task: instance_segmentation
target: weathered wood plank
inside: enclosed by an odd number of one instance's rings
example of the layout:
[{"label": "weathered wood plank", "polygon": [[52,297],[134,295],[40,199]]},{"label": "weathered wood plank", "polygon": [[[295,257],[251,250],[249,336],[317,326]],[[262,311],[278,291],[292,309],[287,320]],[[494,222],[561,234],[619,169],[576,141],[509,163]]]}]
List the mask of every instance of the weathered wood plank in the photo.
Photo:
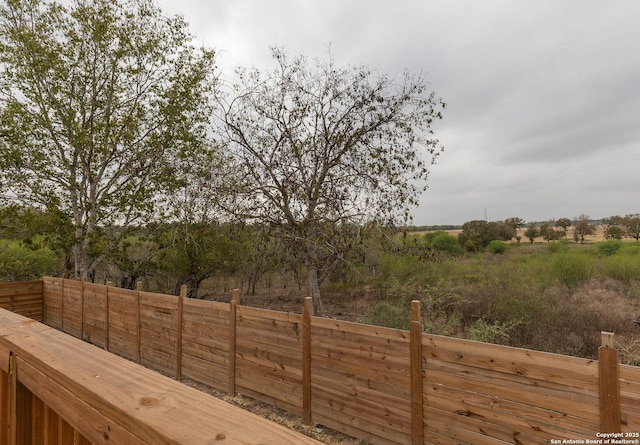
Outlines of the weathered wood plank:
[{"label": "weathered wood plank", "polygon": [[509,374],[524,375],[546,381],[570,382],[573,386],[590,388],[597,384],[598,372],[597,362],[592,360],[536,351],[477,342],[466,340],[423,334],[423,354],[427,360],[431,359],[464,364],[471,367],[476,367]]},{"label": "weathered wood plank", "polygon": [[470,371],[463,368],[450,366],[441,370],[430,369],[427,373],[428,377],[426,385],[442,385],[498,397],[509,400],[527,403],[543,408],[561,410],[567,415],[592,419],[598,419],[598,398],[597,393],[573,393],[567,390],[566,386],[548,382],[540,381],[521,376],[511,376],[507,378],[501,378],[490,371],[478,369]]}]

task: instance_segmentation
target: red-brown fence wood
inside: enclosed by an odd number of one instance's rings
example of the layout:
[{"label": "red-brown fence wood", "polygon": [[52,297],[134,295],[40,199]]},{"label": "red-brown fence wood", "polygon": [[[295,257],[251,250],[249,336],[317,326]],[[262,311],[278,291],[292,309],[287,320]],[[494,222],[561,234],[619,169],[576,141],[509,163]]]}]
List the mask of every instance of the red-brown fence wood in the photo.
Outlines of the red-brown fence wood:
[{"label": "red-brown fence wood", "polygon": [[44,316],[43,285],[43,281],[28,281],[30,282],[4,283],[0,286],[0,308],[16,313],[35,320],[42,321]]},{"label": "red-brown fence wood", "polygon": [[83,339],[93,344],[103,348],[107,348],[107,322],[106,318],[107,296],[107,287],[105,286],[92,283],[84,283],[83,308]]},{"label": "red-brown fence wood", "polygon": [[139,292],[139,298],[140,350],[140,362],[144,365],[163,373],[168,376],[175,376],[178,372],[176,368],[177,362],[176,356],[177,350],[179,315],[178,311],[179,299],[173,296],[144,292]]},{"label": "red-brown fence wood", "polygon": [[229,303],[223,303],[186,299],[183,305],[182,364],[182,375],[221,390],[226,390],[228,386],[229,352],[230,307]]},{"label": "red-brown fence wood", "polygon": [[314,421],[351,435],[377,443],[411,443],[411,394],[409,333],[405,331],[312,317],[311,330],[312,417]]},{"label": "red-brown fence wood", "polygon": [[59,330],[62,330],[62,291],[63,293],[62,286],[64,281],[62,278],[44,277],[42,281],[43,285],[44,323]]},{"label": "red-brown fence wood", "polygon": [[251,444],[263,443],[276,444],[317,444],[317,442],[303,435],[214,398],[143,367],[47,326],[5,310],[0,310],[0,426],[0,443],[11,445],[40,444],[75,445],[102,444],[125,445],[208,445],[216,443]]},{"label": "red-brown fence wood", "polygon": [[82,328],[83,322],[82,318],[83,300],[83,282],[72,280],[64,280],[62,286],[62,306],[63,310],[62,325],[62,331],[78,338],[82,338]]},{"label": "red-brown fence wood", "polygon": [[108,290],[108,337],[109,351],[131,360],[135,361],[139,361],[140,356],[139,345],[138,291],[109,287]]},{"label": "red-brown fence wood", "polygon": [[[609,360],[604,374],[600,369],[604,362],[425,334],[415,325],[411,332],[300,315],[257,309],[234,304],[208,302],[161,295],[82,283],[78,294],[78,285],[60,279],[43,279],[44,319],[52,326],[80,332],[97,339],[106,331],[106,348],[171,376],[186,376],[219,389],[246,394],[303,416],[306,423],[319,423],[373,443],[418,443],[421,431],[425,443],[458,444],[551,443],[551,440],[596,438],[595,434],[604,430],[606,420],[619,418],[617,429],[626,432],[640,432],[640,368],[617,364],[617,359]],[[608,406],[614,416],[602,413],[602,394],[615,394]],[[72,304],[81,304],[82,312],[73,309]]]},{"label": "red-brown fence wood", "polygon": [[424,393],[425,399],[425,437],[447,437],[450,441],[460,440],[472,443],[496,443],[500,441],[528,443],[548,443],[552,439],[564,438],[593,437],[600,429],[598,405],[598,376],[597,362],[590,360],[474,342],[429,335],[423,335],[424,372],[427,376]]},{"label": "red-brown fence wood", "polygon": [[302,415],[302,315],[263,310],[249,307],[239,306],[237,310],[236,341],[236,391],[269,403],[298,415]]}]

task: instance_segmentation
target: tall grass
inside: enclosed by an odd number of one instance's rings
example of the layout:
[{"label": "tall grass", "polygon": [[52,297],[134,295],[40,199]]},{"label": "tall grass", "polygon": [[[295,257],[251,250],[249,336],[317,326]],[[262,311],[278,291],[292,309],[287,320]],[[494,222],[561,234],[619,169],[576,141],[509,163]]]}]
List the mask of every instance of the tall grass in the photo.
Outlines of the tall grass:
[{"label": "tall grass", "polygon": [[[396,319],[409,316],[409,298],[422,300],[425,330],[446,335],[453,335],[521,347],[592,358],[597,355],[600,330],[614,331],[625,345],[640,345],[640,330],[635,327],[632,318],[640,315],[640,247],[632,244],[583,247],[567,243],[556,242],[549,245],[526,246],[522,247],[513,245],[500,256],[489,252],[453,258],[438,263],[416,262],[400,256],[393,267],[394,258],[387,257],[385,269],[394,275],[410,277],[409,281],[395,281],[388,286],[379,281],[388,306],[379,309],[375,318],[387,318],[398,328],[401,323]],[[402,312],[391,308],[397,305],[404,305]],[[640,350],[630,350],[630,354],[640,354]]]}]

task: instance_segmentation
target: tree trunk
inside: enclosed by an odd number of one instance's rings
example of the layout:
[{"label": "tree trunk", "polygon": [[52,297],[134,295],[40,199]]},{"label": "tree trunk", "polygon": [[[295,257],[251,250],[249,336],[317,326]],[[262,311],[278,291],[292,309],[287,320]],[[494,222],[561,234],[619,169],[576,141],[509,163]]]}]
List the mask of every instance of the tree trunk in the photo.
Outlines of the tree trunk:
[{"label": "tree trunk", "polygon": [[90,243],[89,240],[83,239],[79,239],[76,243],[73,249],[75,272],[74,270],[75,279],[80,280],[86,280],[91,271]]},{"label": "tree trunk", "polygon": [[310,295],[312,299],[314,312],[315,315],[322,316],[323,310],[320,291],[317,267],[309,265],[307,267],[308,283],[309,287]]}]

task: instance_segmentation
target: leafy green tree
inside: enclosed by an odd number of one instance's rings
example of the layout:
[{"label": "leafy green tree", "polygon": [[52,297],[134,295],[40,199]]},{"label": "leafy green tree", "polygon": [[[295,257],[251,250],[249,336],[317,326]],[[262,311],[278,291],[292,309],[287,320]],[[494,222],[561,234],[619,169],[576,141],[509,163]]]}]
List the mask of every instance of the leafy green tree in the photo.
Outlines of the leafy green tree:
[{"label": "leafy green tree", "polygon": [[542,238],[548,242],[557,240],[561,235],[561,233],[555,230],[555,221],[551,220],[548,222],[546,222],[540,225],[539,233]]},{"label": "leafy green tree", "polygon": [[596,228],[590,221],[588,215],[583,214],[578,217],[574,223],[574,241],[584,244],[586,236],[592,235],[596,233]]},{"label": "leafy green tree", "polygon": [[555,227],[560,229],[561,230],[561,234],[566,238],[568,229],[572,224],[570,219],[568,218],[559,218],[555,223]]},{"label": "leafy green tree", "polygon": [[54,275],[61,270],[62,263],[61,258],[49,248],[37,242],[27,245],[22,242],[14,240],[2,239],[0,242],[0,281],[22,281],[40,279],[45,275]]},{"label": "leafy green tree", "polygon": [[72,272],[73,228],[70,217],[53,208],[43,209],[13,204],[0,208],[0,237],[8,239],[19,240],[24,247],[36,250],[43,248],[48,249],[63,260],[63,268],[56,272],[61,274]]},{"label": "leafy green tree", "polygon": [[607,218],[603,219],[604,231],[604,235],[605,239],[610,240],[621,240],[625,235],[624,218],[620,216],[614,216]]},{"label": "leafy green tree", "polygon": [[535,240],[539,235],[540,237],[540,232],[535,223],[533,221],[529,226],[524,233],[524,234],[529,240],[531,245],[532,244],[533,244]]},{"label": "leafy green tree", "polygon": [[145,230],[138,230],[141,234],[136,233],[121,238],[120,242],[113,248],[109,252],[105,261],[107,264],[105,275],[106,280],[118,283],[118,287],[129,289],[135,289],[138,281],[148,281],[151,277],[157,273],[158,263],[157,265],[158,246],[153,237],[148,235]]},{"label": "leafy green tree", "polygon": [[462,253],[462,249],[460,245],[459,241],[457,237],[446,232],[440,231],[441,232],[436,232],[436,234],[432,239],[430,243],[433,248],[439,251],[446,252],[452,254],[458,254]]},{"label": "leafy green tree", "polygon": [[355,241],[343,238],[344,231],[356,227],[366,227],[370,222],[404,225],[421,192],[425,191],[430,162],[442,151],[432,131],[432,123],[441,117],[442,101],[428,91],[423,76],[407,74],[399,78],[380,76],[366,67],[339,68],[331,58],[309,62],[303,55],[292,60],[281,49],[272,49],[272,55],[277,67],[274,71],[238,70],[239,80],[220,117],[225,131],[224,138],[235,158],[239,184],[234,186],[234,201],[227,206],[235,216],[245,221],[258,223],[272,228],[299,262],[304,264],[315,312],[322,313],[320,285],[333,266],[341,262]]},{"label": "leafy green tree", "polygon": [[185,22],[181,17],[166,17],[152,2],[145,0],[76,0],[69,6],[44,0],[10,0],[0,5],[0,98],[2,102],[0,113],[0,180],[7,185],[6,194],[28,203],[70,215],[74,231],[74,273],[76,278],[90,277],[104,255],[125,232],[121,228],[138,223],[154,213],[157,197],[172,181],[172,160],[189,158],[191,153],[204,147],[211,113],[210,98],[213,87],[214,55],[212,51],[195,48]]},{"label": "leafy green tree", "polygon": [[203,281],[211,277],[213,273],[218,271],[227,272],[234,271],[239,246],[236,228],[229,224],[216,224],[212,222],[208,224],[199,223],[189,224],[172,224],[165,227],[159,233],[158,243],[160,247],[157,257],[159,273],[166,278],[171,287],[174,294],[178,295],[182,285],[188,285],[188,298],[203,298],[207,295],[200,293],[200,287]]},{"label": "leafy green tree", "polygon": [[633,238],[637,241],[640,241],[640,214],[630,214],[623,217],[622,223],[625,227],[627,236]]},{"label": "leafy green tree", "polygon": [[511,240],[516,234],[516,230],[511,226],[503,221],[489,222],[482,220],[474,220],[463,223],[461,233],[458,235],[460,244],[467,250],[476,251],[483,249],[488,246],[490,242],[494,240],[505,241]]},{"label": "leafy green tree", "polygon": [[507,226],[511,227],[515,233],[515,237],[518,244],[521,240],[521,238],[518,234],[518,230],[526,225],[525,220],[521,218],[517,217],[509,217],[511,218],[507,218],[504,222]]}]

